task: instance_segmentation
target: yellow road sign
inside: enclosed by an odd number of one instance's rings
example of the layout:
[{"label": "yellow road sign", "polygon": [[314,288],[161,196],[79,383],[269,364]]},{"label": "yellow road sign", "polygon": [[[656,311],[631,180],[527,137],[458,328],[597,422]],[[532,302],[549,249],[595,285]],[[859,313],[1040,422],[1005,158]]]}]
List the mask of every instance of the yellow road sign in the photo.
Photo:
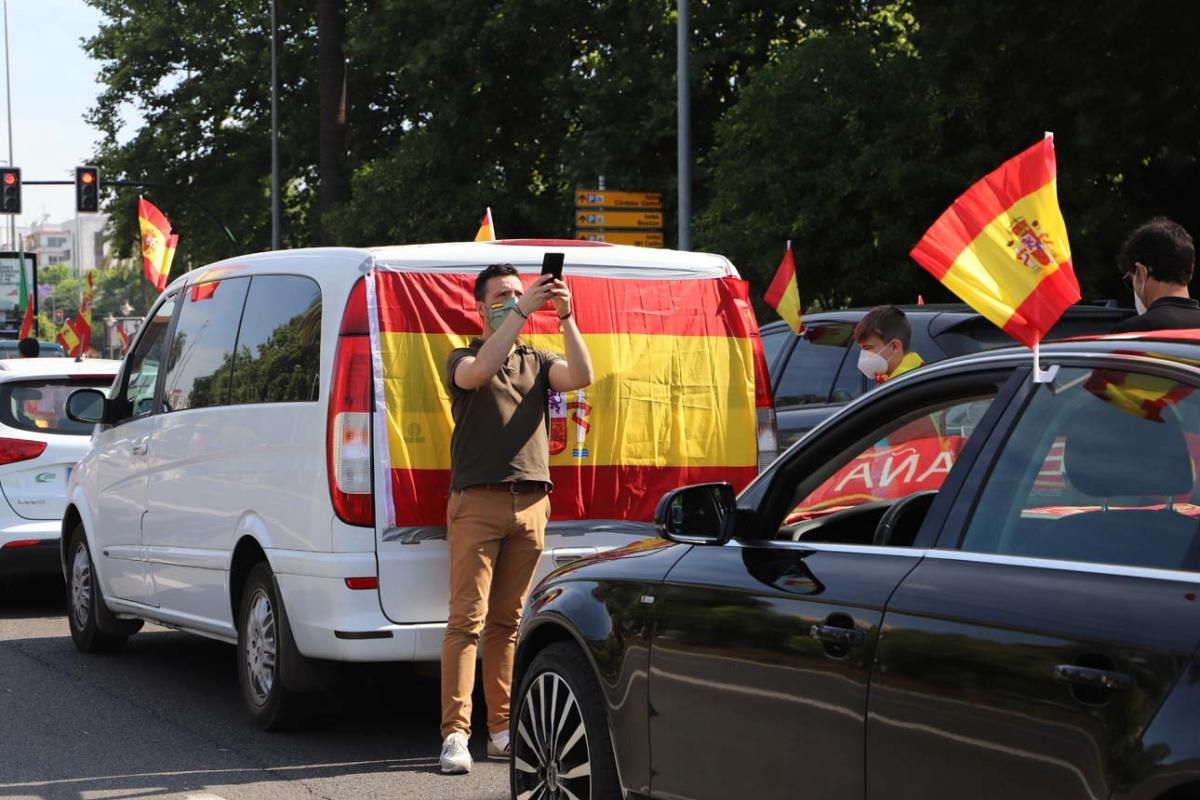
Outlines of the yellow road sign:
[{"label": "yellow road sign", "polygon": [[647,210],[662,208],[662,194],[655,192],[633,192],[605,191],[589,189],[576,190],[576,206],[582,208],[640,209]]},{"label": "yellow road sign", "polygon": [[639,228],[660,229],[663,224],[663,216],[661,212],[598,211],[581,211],[576,212],[576,227],[583,228],[609,227],[614,228]]},{"label": "yellow road sign", "polygon": [[665,246],[662,232],[656,231],[620,231],[591,230],[577,232],[576,239],[638,246],[642,247],[661,248]]}]

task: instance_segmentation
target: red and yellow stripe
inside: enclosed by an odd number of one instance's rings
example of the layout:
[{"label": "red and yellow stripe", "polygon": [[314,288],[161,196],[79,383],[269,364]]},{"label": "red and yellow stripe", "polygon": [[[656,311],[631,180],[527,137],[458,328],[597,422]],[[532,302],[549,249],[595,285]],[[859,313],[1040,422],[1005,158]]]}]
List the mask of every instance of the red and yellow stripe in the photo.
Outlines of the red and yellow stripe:
[{"label": "red and yellow stripe", "polygon": [[1056,164],[1052,138],[1047,137],[977,182],[945,211],[911,251],[911,256],[925,269],[986,318],[1026,345],[1034,346],[1057,321],[1065,309],[1080,299],[1079,285],[1074,273],[1066,228],[1057,200]]},{"label": "red and yellow stripe", "polygon": [[[565,397],[570,413],[557,424],[565,426],[565,446],[550,458],[555,519],[651,519],[660,495],[682,484],[725,479],[740,489],[756,474],[756,407],[771,398],[754,378],[766,370],[744,280],[638,280],[567,276],[576,303],[574,311],[593,360],[595,378],[591,387]],[[450,473],[451,413],[445,366],[451,349],[465,345],[482,330],[472,292],[473,274],[375,272],[378,348],[381,357],[387,456],[393,507],[390,522],[399,526],[444,524]],[[537,348],[563,353],[564,345],[555,313],[550,307],[532,314],[522,339]],[[538,276],[524,275],[527,284]]]}]

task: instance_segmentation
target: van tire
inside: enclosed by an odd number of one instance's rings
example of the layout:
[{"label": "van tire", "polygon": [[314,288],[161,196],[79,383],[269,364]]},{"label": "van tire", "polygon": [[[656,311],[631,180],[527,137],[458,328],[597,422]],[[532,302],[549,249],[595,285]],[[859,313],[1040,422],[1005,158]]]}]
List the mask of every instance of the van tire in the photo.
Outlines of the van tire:
[{"label": "van tire", "polygon": [[98,580],[83,527],[79,524],[73,529],[67,551],[67,574],[66,586],[67,614],[71,636],[76,648],[85,653],[112,652],[123,647],[129,636],[141,628],[141,620],[119,620],[109,611]]},{"label": "van tire", "polygon": [[303,693],[289,688],[284,676],[307,661],[298,651],[286,621],[286,613],[279,598],[278,586],[269,565],[261,561],[251,568],[243,588],[238,615],[237,672],[243,701],[255,725],[263,730],[280,731],[294,729],[309,720],[320,696]]}]

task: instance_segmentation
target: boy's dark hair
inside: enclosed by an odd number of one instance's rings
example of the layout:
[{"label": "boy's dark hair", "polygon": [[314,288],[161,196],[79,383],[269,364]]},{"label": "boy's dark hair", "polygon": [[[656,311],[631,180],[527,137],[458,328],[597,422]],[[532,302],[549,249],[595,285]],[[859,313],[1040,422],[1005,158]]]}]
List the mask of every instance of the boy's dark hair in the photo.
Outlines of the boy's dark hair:
[{"label": "boy's dark hair", "polygon": [[40,344],[34,337],[27,337],[18,341],[18,352],[21,357],[30,357],[35,358],[39,356],[40,350]]},{"label": "boy's dark hair", "polygon": [[486,287],[489,280],[495,277],[509,276],[510,275],[515,276],[519,275],[518,270],[510,263],[492,264],[483,269],[478,275],[475,282],[474,291],[475,300],[482,302],[486,296]]},{"label": "boy's dark hair", "polygon": [[892,305],[886,305],[873,308],[858,322],[854,330],[854,339],[860,343],[869,336],[874,335],[879,337],[885,342],[895,339],[899,340],[905,352],[909,350],[911,342],[911,326],[905,314],[898,308]]},{"label": "boy's dark hair", "polygon": [[1194,271],[1195,249],[1192,237],[1184,227],[1164,217],[1157,217],[1140,226],[1131,233],[1125,241],[1118,256],[1118,268],[1122,276],[1132,274],[1138,262],[1144,265],[1153,279],[1168,283],[1182,285],[1190,283]]}]

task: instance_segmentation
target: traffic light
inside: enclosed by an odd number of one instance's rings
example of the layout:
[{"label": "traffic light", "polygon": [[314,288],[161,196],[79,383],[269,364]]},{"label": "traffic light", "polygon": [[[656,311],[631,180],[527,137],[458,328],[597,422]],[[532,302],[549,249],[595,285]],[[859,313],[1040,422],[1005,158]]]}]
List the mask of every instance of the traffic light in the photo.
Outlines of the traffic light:
[{"label": "traffic light", "polygon": [[7,214],[21,214],[21,168],[7,167],[0,167],[0,213]]},{"label": "traffic light", "polygon": [[99,212],[99,172],[97,167],[89,166],[83,166],[75,168],[76,200],[76,212],[81,213],[94,213]]}]

